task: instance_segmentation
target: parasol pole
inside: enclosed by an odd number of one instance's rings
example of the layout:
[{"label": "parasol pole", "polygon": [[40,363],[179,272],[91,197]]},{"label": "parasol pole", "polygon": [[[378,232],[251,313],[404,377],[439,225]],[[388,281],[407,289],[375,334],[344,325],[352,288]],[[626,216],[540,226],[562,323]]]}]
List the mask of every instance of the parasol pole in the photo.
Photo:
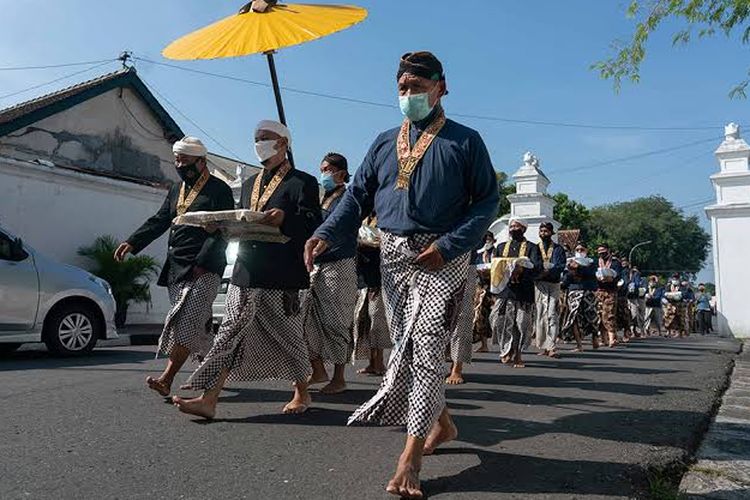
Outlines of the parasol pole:
[{"label": "parasol pole", "polygon": [[[280,122],[286,126],[287,124],[281,96],[279,83],[272,51],[269,51],[265,53],[267,57],[268,65],[271,76],[274,93]],[[287,153],[290,164],[294,167],[294,159],[290,148]]]}]

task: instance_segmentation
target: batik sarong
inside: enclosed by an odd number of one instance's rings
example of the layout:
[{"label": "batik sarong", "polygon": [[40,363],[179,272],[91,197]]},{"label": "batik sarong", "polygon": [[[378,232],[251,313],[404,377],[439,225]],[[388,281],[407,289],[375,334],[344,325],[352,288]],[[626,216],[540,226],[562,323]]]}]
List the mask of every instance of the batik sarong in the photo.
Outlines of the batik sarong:
[{"label": "batik sarong", "polygon": [[190,280],[182,281],[169,285],[168,290],[171,308],[166,317],[164,327],[159,340],[157,355],[169,356],[176,345],[186,348],[194,358],[205,356],[213,343],[213,330],[211,322],[212,314],[212,305],[217,296],[221,280],[220,276],[214,273],[205,273],[196,280]]},{"label": "batik sarong", "polygon": [[559,324],[560,320],[559,309],[560,284],[542,281],[535,281],[535,344],[537,348],[547,351],[554,349],[557,338],[559,334]]},{"label": "batik sarong", "polygon": [[312,372],[306,343],[303,334],[303,324],[298,290],[289,290],[246,288],[230,285],[227,294],[224,320],[205,359],[187,381],[186,388],[197,390],[208,390],[215,387],[223,369],[229,370],[228,381],[249,381],[271,379],[294,381],[306,380]]},{"label": "batik sarong", "polygon": [[611,343],[617,338],[617,295],[615,291],[598,289],[596,292],[597,309],[599,318],[599,329],[604,339]]},{"label": "batik sarong", "polygon": [[530,302],[523,302],[511,299],[497,297],[490,315],[490,322],[493,334],[492,343],[500,347],[500,356],[504,357],[523,351],[528,348],[531,342],[533,324],[534,304]]},{"label": "batik sarong", "polygon": [[574,328],[577,328],[581,338],[585,338],[589,336],[595,337],[599,337],[599,317],[597,309],[597,301],[594,292],[589,290],[571,290],[567,292],[566,307],[566,313],[563,320],[562,329],[562,335],[565,340],[569,340],[574,339]]},{"label": "batik sarong", "polygon": [[303,302],[304,320],[304,330],[311,359],[318,359],[336,364],[345,364],[350,360],[353,345],[352,334],[355,308],[358,296],[355,258],[349,258],[326,263],[316,264],[310,276],[310,287],[307,291]]},{"label": "batik sarong", "polygon": [[629,333],[631,324],[630,318],[630,314],[627,297],[618,295],[617,298],[616,314],[617,320],[617,325],[618,329],[622,329],[624,332]]},{"label": "batik sarong", "polygon": [[354,329],[354,360],[370,359],[371,349],[386,349],[392,347],[390,333],[386,319],[381,288],[366,288],[359,291],[359,297],[355,308]]},{"label": "batik sarong", "polygon": [[472,356],[473,331],[474,317],[474,293],[477,283],[477,272],[475,266],[469,266],[468,278],[466,282],[466,288],[464,293],[459,315],[455,328],[451,335],[450,344],[450,355],[451,361],[467,364],[471,362]]},{"label": "batik sarong", "polygon": [[632,327],[634,327],[637,332],[643,332],[643,326],[645,318],[645,301],[635,298],[637,299],[628,299],[627,301],[628,309],[630,317],[630,323]]},{"label": "batik sarong", "polygon": [[644,324],[644,332],[650,334],[653,328],[660,334],[662,333],[663,325],[663,312],[662,307],[658,306],[659,307],[646,307],[645,319]]},{"label": "batik sarong", "polygon": [[455,327],[468,273],[469,258],[468,253],[445,264],[439,271],[428,271],[416,264],[415,259],[426,247],[437,239],[436,235],[423,234],[406,237],[381,232],[381,264],[383,295],[386,307],[386,316],[391,329],[394,346],[382,384],[376,395],[356,410],[349,420],[349,424],[356,421],[377,423],[381,425],[406,425],[408,434],[420,438],[425,438],[445,406],[444,381],[444,353],[452,331]]},{"label": "batik sarong", "polygon": [[682,304],[673,302],[668,302],[664,308],[664,325],[667,330],[671,332],[679,332],[683,330],[683,319],[684,315],[682,311]]},{"label": "batik sarong", "polygon": [[473,343],[477,343],[484,339],[488,339],[492,337],[492,331],[489,320],[490,313],[495,301],[495,297],[489,292],[489,283],[485,283],[480,278],[480,282],[476,289],[474,296],[474,312],[473,335]]}]

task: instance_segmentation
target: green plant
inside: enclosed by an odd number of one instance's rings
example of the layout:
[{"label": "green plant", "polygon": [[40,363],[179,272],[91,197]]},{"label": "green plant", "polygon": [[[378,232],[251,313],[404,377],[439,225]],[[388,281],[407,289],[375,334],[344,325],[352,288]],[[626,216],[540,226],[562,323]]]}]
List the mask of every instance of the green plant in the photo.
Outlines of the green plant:
[{"label": "green plant", "polygon": [[132,303],[142,303],[151,304],[150,283],[157,275],[160,267],[158,263],[153,257],[146,255],[132,256],[119,263],[114,258],[114,254],[119,242],[111,235],[98,236],[92,245],[79,248],[77,254],[93,261],[89,271],[93,274],[105,280],[110,284],[117,308],[115,322],[119,328],[125,324],[128,306]]}]

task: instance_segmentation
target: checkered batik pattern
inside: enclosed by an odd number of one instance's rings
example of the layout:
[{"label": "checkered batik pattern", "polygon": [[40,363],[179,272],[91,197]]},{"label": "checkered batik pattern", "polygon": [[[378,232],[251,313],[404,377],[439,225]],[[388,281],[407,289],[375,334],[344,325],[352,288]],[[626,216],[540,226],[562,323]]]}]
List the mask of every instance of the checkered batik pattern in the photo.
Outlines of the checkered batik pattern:
[{"label": "checkered batik pattern", "polygon": [[354,334],[355,343],[354,360],[369,360],[371,349],[387,349],[393,346],[385,314],[385,310],[381,288],[367,288],[359,291],[359,295],[355,311]]},{"label": "checkered batik pattern", "polygon": [[669,302],[664,306],[664,325],[667,330],[675,332],[683,331],[684,326],[683,321],[684,319],[683,304],[679,303]]},{"label": "checkered batik pattern", "polygon": [[464,255],[449,262],[438,271],[428,271],[416,265],[415,258],[425,248],[437,239],[437,235],[424,234],[405,237],[381,232],[381,267],[386,316],[391,327],[394,346],[381,387],[374,397],[358,408],[348,421],[371,422],[383,425],[406,425],[408,434],[420,438],[425,438],[445,406],[444,381],[444,354],[451,332],[455,326],[465,286],[469,262],[469,254]]},{"label": "checkered batik pattern", "polygon": [[302,333],[302,315],[300,311],[299,292],[295,290],[263,289],[245,288],[229,285],[224,320],[211,348],[203,362],[187,381],[188,388],[196,390],[207,390],[215,387],[224,368],[229,372],[228,381],[249,381],[271,379],[294,381],[306,380],[311,371],[307,347]]},{"label": "checkered batik pattern", "polygon": [[490,314],[490,322],[493,334],[492,343],[500,347],[500,357],[512,356],[517,352],[522,352],[528,348],[531,342],[534,313],[534,304],[511,299],[498,297]]},{"label": "checkered batik pattern", "polygon": [[537,348],[548,351],[554,349],[559,332],[559,324],[560,320],[559,307],[560,284],[542,281],[537,281],[535,284],[535,328],[534,328],[536,344]]},{"label": "checkered batik pattern", "polygon": [[466,282],[459,314],[456,326],[451,335],[450,342],[450,353],[451,359],[454,363],[458,362],[466,364],[471,363],[473,348],[472,350],[474,318],[474,293],[476,289],[478,279],[477,276],[476,266],[469,266],[468,276]]},{"label": "checkered batik pattern", "polygon": [[577,327],[582,339],[590,336],[595,337],[599,337],[599,317],[597,309],[597,302],[596,297],[593,291],[585,290],[571,290],[567,292],[566,309],[566,313],[563,320],[562,333],[564,339],[569,340],[574,339],[574,328]]},{"label": "checkered batik pattern", "polygon": [[170,356],[175,345],[186,348],[194,358],[205,356],[213,343],[213,331],[211,323],[212,313],[212,305],[218,293],[221,279],[216,273],[205,273],[196,280],[182,281],[169,285],[168,290],[170,301],[172,306],[167,315],[162,333],[159,340],[157,355]]},{"label": "checkered batik pattern", "polygon": [[306,294],[303,302],[304,320],[304,330],[311,359],[319,359],[337,364],[346,364],[351,357],[352,345],[352,332],[356,302],[358,297],[356,267],[354,257],[331,262],[316,264],[310,276],[310,287]]}]

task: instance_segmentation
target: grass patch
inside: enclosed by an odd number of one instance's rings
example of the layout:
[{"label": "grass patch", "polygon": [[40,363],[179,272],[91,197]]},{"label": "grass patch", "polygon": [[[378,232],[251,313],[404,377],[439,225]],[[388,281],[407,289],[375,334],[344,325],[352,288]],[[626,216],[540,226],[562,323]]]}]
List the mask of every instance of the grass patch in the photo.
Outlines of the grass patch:
[{"label": "grass patch", "polygon": [[681,500],[683,497],[679,492],[679,480],[681,476],[678,474],[676,478],[673,470],[659,469],[650,471],[647,475],[648,483],[648,498],[652,500]]}]

